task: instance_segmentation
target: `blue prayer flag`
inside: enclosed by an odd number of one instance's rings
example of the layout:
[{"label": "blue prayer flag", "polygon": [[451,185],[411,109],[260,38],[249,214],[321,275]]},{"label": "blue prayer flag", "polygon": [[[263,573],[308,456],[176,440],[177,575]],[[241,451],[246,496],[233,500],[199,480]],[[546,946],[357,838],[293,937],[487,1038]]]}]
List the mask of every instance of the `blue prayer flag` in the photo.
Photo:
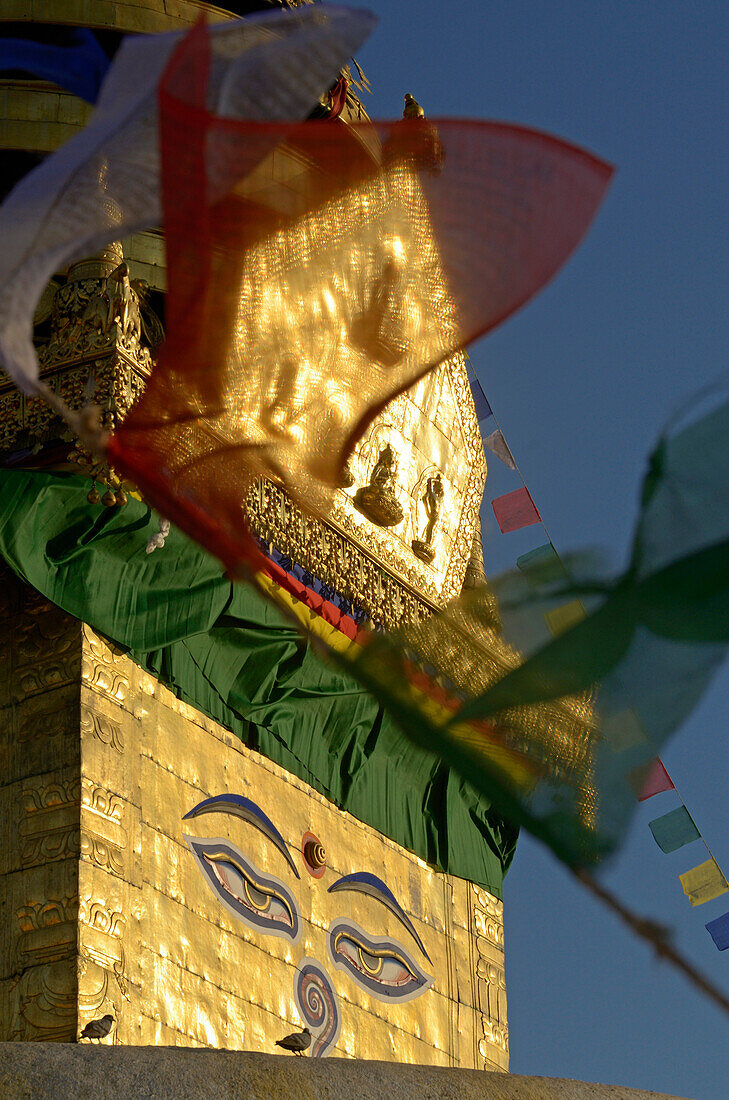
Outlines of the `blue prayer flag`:
[{"label": "blue prayer flag", "polygon": [[722,951],[729,948],[729,911],[719,917],[707,923],[705,926],[712,938],[718,950]]},{"label": "blue prayer flag", "polygon": [[491,407],[487,398],[477,378],[471,379],[471,388],[477,417],[480,422],[493,415]]},{"label": "blue prayer flag", "polygon": [[30,39],[0,38],[0,72],[18,70],[44,80],[50,81],[89,102],[95,103],[102,83],[110,64],[110,60],[91,31],[84,28],[73,28],[68,31],[70,45],[57,45],[34,41]]},{"label": "blue prayer flag", "polygon": [[700,833],[684,805],[648,823],[656,842],[663,852],[667,854],[675,851],[699,838]]}]

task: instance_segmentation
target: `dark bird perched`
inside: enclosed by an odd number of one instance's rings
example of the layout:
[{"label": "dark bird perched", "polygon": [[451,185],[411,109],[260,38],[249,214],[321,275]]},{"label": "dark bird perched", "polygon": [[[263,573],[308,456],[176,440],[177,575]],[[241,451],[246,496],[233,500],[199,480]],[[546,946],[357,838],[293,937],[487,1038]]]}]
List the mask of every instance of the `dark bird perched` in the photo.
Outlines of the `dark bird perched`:
[{"label": "dark bird perched", "polygon": [[405,101],[405,105],[402,117],[406,119],[424,119],[426,116],[423,108],[414,98],[411,93],[406,93],[404,97]]},{"label": "dark bird perched", "polygon": [[290,1051],[297,1055],[301,1055],[310,1047],[312,1036],[307,1026],[301,1032],[289,1034],[282,1039],[276,1041],[276,1045],[280,1046],[285,1050]]},{"label": "dark bird perched", "polygon": [[102,1018],[88,1022],[81,1033],[80,1038],[85,1039],[95,1039],[98,1041],[108,1035],[115,1021],[113,1015],[106,1013]]}]

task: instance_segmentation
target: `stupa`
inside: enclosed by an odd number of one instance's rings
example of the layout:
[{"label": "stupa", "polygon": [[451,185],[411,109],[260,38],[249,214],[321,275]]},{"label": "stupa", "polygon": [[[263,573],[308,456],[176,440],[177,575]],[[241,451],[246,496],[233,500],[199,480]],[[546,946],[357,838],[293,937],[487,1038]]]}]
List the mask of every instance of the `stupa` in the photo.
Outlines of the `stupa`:
[{"label": "stupa", "polygon": [[[308,1026],[310,1054],[476,1069],[507,1070],[508,1052],[501,887],[516,835],[465,782],[389,726],[373,700],[330,670],[291,629],[266,616],[234,619],[224,600],[215,622],[198,623],[166,645],[131,654],[59,606],[62,586],[82,588],[87,605],[113,599],[121,573],[80,574],[74,564],[91,541],[102,547],[107,517],[128,508],[128,553],[144,554],[142,507],[104,465],[96,465],[47,406],[0,380],[0,521],[4,567],[0,606],[0,760],[1,893],[0,934],[0,1041],[74,1042],[90,1020],[113,1017],[104,1045],[172,1046],[274,1051],[276,1038]],[[485,583],[479,517],[487,467],[463,356],[458,354],[390,403],[358,442],[327,521],[314,520],[269,481],[259,481],[250,497],[250,522],[265,549],[285,571],[334,606],[385,629],[426,618],[463,589]],[[74,408],[97,403],[109,428],[121,421],[146,383],[164,334],[165,256],[163,233],[150,229],[56,273],[37,309],[34,333],[43,379]],[[5,0],[0,13],[0,35],[59,41],[70,27],[89,27],[110,55],[125,34],[186,29],[201,15],[220,21],[269,6],[253,2],[221,8],[196,0]],[[0,183],[4,192],[87,121],[91,108],[67,92],[19,71],[1,79]],[[361,327],[361,342],[381,358],[401,354],[394,310],[396,272],[390,272]],[[339,127],[367,118],[348,68],[312,112]],[[499,641],[494,616],[493,675],[516,659]],[[157,593],[159,608],[188,594],[174,586],[175,558],[170,559],[171,587]],[[275,650],[263,676],[245,668]],[[343,695],[352,699],[349,720],[342,719]],[[564,709],[570,728],[582,719]]]}]

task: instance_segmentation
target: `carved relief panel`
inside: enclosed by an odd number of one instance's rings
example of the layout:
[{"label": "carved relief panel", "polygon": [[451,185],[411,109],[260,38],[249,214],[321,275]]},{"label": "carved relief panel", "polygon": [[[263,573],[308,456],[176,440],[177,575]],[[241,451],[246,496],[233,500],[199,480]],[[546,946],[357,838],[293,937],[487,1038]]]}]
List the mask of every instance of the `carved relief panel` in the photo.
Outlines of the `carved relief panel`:
[{"label": "carved relief panel", "polygon": [[486,475],[486,463],[463,356],[458,354],[393,401],[373,423],[357,446],[350,462],[352,486],[338,491],[331,519],[334,525],[360,546],[374,554],[395,576],[436,604],[460,594],[478,516]]}]

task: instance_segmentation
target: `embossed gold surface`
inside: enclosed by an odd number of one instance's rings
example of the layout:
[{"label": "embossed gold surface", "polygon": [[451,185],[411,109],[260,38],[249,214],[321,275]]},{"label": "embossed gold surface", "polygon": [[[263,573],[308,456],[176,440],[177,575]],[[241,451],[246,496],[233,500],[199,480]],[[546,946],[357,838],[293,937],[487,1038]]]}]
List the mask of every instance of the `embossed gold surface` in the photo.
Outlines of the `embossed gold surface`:
[{"label": "embossed gold surface", "polygon": [[[339,999],[342,1029],[332,1054],[444,1065],[506,1068],[508,1058],[503,971],[502,903],[463,881],[441,874],[336,807],[271,762],[242,747],[234,737],[171,694],[91,631],[46,603],[20,583],[3,576],[0,627],[3,785],[0,789],[3,883],[0,1038],[72,1041],[88,1020],[112,1011],[117,1022],[106,1043],[165,1043],[273,1051],[273,1040],[302,1025],[294,994],[295,968],[304,955],[316,959],[328,975]],[[185,835],[231,841],[256,868],[283,881],[301,910],[302,934],[296,945],[248,927],[225,908],[204,879],[184,839]],[[330,963],[326,930],[340,917],[354,922],[369,934],[402,943],[433,983],[411,1002],[390,1004],[377,999]],[[246,823],[215,812],[183,823],[182,816],[206,796],[239,793],[257,802],[280,830],[301,876],[298,880],[263,835]],[[372,897],[326,891],[338,877],[367,870],[384,880],[410,917],[432,961],[425,959],[395,916]],[[327,865],[322,879],[309,874],[300,853],[303,835],[313,831],[327,850]]]},{"label": "embossed gold surface", "polygon": [[[486,479],[486,461],[462,352],[457,354],[388,405],[357,445],[350,464],[354,478],[353,488],[338,491],[330,521],[359,547],[366,548],[389,567],[394,576],[436,605],[458,595],[462,587]],[[358,486],[366,484],[379,451],[388,441],[400,455],[399,499],[406,517],[396,528],[384,529],[369,521],[352,502]],[[428,519],[425,500],[428,478],[440,472],[445,483],[441,519],[434,541],[435,559],[427,564],[413,552],[412,542],[420,538]]]},{"label": "embossed gold surface", "polygon": [[[501,902],[468,883],[441,874],[336,807],[172,695],[94,634],[3,572],[0,593],[0,1039],[73,1041],[88,1020],[112,1011],[117,1022],[105,1043],[213,1046],[274,1051],[273,1040],[303,1024],[294,997],[295,968],[303,955],[316,959],[328,974],[339,1000],[342,1027],[333,1054],[465,1067],[506,1068],[508,1061]],[[388,626],[423,620],[439,602],[459,593],[471,548],[486,468],[463,358],[458,355],[393,403],[360,441],[352,462],[354,486],[338,492],[330,524],[312,520],[269,482],[252,489],[252,520],[260,533]],[[150,368],[150,348],[143,332],[95,323],[92,305],[111,269],[103,268],[66,281],[65,271],[41,352],[42,375],[76,408],[87,399],[90,383],[111,420],[123,417]],[[301,908],[302,934],[297,944],[255,932],[227,911],[202,876],[183,835],[232,840],[255,866],[285,882]],[[330,962],[326,942],[330,922],[345,916],[373,936],[401,941],[433,983],[414,1000],[395,1004],[376,999]],[[129,32],[169,30],[191,25],[203,9],[222,19],[226,13],[193,0],[2,0],[0,19],[68,23]],[[88,107],[43,81],[0,81],[1,148],[45,152],[54,149],[85,123]],[[372,524],[352,503],[357,488],[366,483],[379,450],[387,441],[398,451],[404,521],[395,531]],[[255,800],[279,828],[302,876],[297,880],[260,832],[216,813],[183,824],[182,818],[202,797],[237,792]],[[54,433],[47,410],[0,385],[0,451],[42,442]],[[336,877],[369,870],[384,880],[410,916],[433,964],[427,962],[393,914],[370,897],[326,891]],[[165,289],[162,237],[151,232],[124,243],[131,276]],[[427,526],[424,493],[437,469],[446,486],[432,564],[418,559],[411,547]],[[307,830],[319,837],[328,855],[321,879],[308,874],[299,850]]]}]

